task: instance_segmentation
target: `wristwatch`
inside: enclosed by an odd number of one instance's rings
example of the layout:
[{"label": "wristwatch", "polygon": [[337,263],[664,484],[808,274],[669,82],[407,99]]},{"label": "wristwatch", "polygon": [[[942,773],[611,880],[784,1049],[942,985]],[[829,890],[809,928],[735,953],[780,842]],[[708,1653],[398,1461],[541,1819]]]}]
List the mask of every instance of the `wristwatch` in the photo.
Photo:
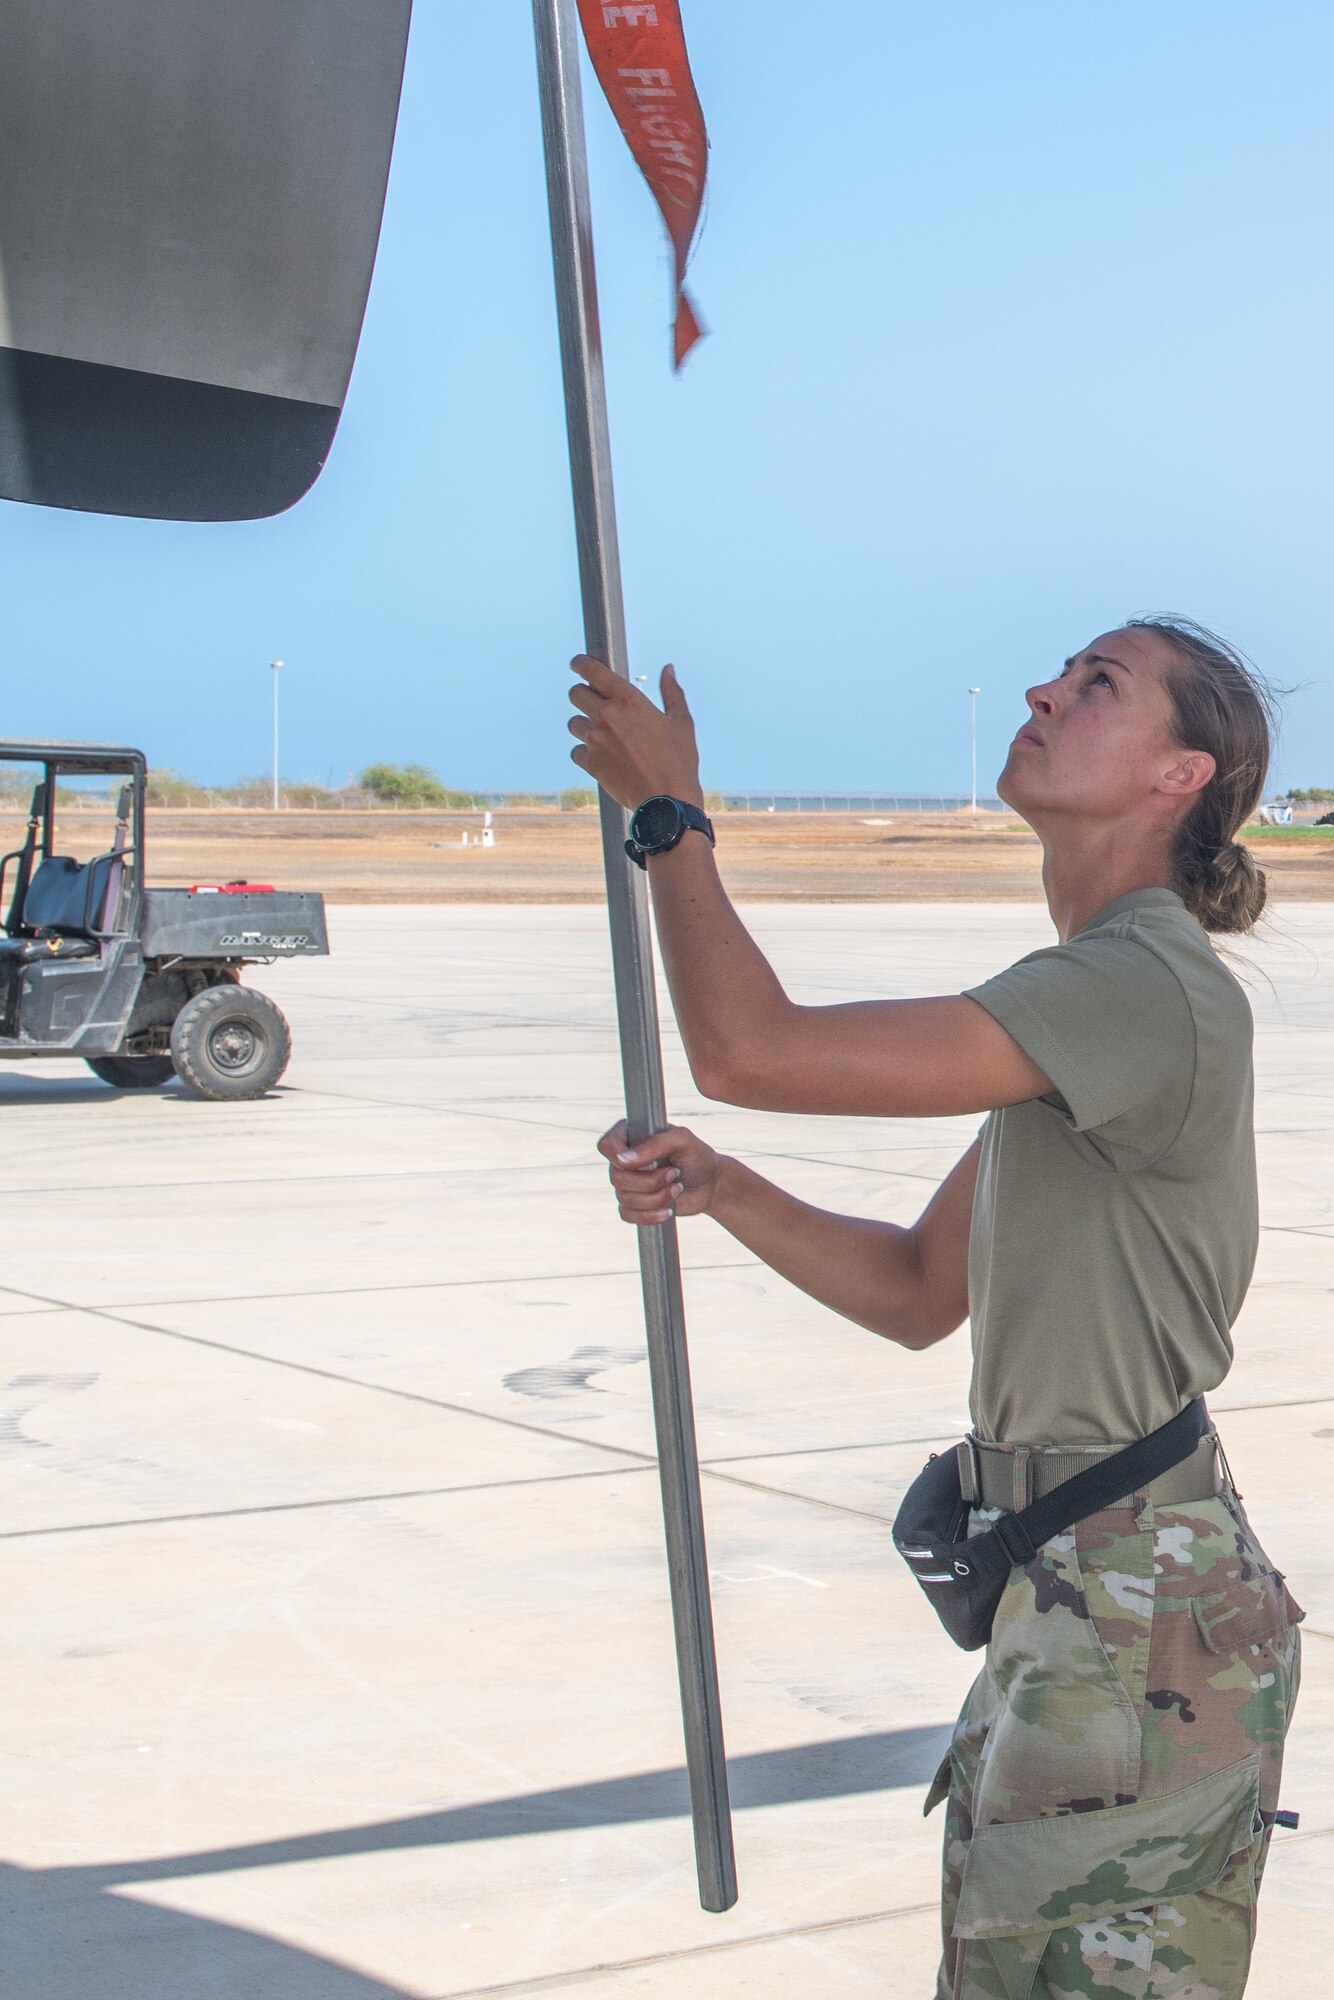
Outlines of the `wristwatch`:
[{"label": "wristwatch", "polygon": [[637,808],[630,820],[630,837],[625,843],[627,855],[641,868],[645,868],[647,857],[669,851],[677,845],[687,830],[693,829],[704,833],[712,846],[716,843],[711,820],[697,806],[668,795],[658,795],[648,799]]}]

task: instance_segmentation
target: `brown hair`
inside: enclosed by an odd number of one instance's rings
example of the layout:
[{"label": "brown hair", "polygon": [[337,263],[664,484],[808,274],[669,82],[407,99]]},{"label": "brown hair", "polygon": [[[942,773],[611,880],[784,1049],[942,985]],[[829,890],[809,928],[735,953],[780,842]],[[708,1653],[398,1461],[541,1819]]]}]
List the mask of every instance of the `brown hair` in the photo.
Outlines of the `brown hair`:
[{"label": "brown hair", "polygon": [[1167,677],[1176,737],[1182,748],[1205,751],[1215,759],[1216,772],[1179,824],[1172,858],[1175,884],[1188,909],[1209,932],[1247,932],[1256,924],[1266,901],[1266,878],[1248,850],[1234,838],[1261,800],[1268,768],[1275,717],[1275,698],[1257,671],[1237,649],[1192,620],[1150,616],[1127,621],[1129,628],[1157,633],[1171,647],[1174,663]]}]

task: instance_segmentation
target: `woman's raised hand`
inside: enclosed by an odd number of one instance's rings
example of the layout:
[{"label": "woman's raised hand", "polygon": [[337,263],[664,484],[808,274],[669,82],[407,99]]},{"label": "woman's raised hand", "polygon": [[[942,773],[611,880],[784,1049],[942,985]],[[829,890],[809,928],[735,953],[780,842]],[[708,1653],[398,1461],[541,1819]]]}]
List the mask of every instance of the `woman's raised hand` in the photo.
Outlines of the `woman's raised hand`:
[{"label": "woman's raised hand", "polygon": [[609,1130],[598,1143],[598,1150],[610,1163],[609,1177],[616,1194],[622,1221],[640,1226],[658,1225],[673,1217],[706,1213],[714,1193],[722,1161],[716,1152],[686,1128],[670,1126],[635,1148],[630,1148],[624,1120]]},{"label": "woman's raised hand", "polygon": [[572,669],[579,678],[569,697],[577,712],[567,725],[579,742],[570,757],[622,805],[632,810],[652,796],[669,795],[703,807],[694,724],[683,692],[671,666],[664,668],[660,684],[663,706],[660,710],[645,694],[595,658],[581,654],[572,661]]}]

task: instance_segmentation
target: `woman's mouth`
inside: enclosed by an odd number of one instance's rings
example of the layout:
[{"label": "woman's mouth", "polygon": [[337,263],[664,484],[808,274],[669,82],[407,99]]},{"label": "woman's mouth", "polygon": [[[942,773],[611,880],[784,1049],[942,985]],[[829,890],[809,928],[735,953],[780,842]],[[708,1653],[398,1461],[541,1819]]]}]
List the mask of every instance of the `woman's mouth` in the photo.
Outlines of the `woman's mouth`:
[{"label": "woman's mouth", "polygon": [[1016,746],[1022,744],[1038,747],[1044,747],[1043,739],[1032,724],[1026,725],[1017,732],[1014,742]]}]

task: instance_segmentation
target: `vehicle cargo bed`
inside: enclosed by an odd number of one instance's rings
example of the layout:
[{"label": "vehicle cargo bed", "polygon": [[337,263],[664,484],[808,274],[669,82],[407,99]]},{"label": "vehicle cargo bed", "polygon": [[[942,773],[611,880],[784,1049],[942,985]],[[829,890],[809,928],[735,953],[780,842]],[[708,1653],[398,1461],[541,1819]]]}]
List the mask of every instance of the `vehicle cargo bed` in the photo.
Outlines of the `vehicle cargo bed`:
[{"label": "vehicle cargo bed", "polygon": [[146,889],[140,945],[145,958],[270,959],[329,953],[323,898],[318,892],[167,889]]}]

